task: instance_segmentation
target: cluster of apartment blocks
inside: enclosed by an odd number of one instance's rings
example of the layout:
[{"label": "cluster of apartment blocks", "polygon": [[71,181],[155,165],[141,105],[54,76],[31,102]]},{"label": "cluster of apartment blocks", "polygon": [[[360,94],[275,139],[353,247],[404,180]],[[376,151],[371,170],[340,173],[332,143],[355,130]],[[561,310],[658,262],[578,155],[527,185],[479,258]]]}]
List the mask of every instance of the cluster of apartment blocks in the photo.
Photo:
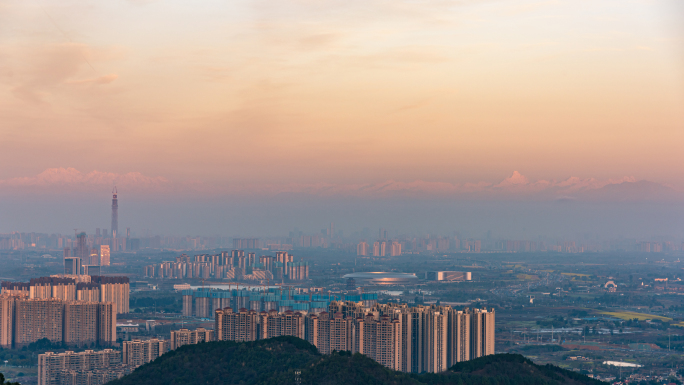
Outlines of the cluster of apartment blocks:
[{"label": "cluster of apartment blocks", "polygon": [[128,366],[121,364],[121,351],[106,349],[101,351],[88,350],[76,353],[72,351],[60,353],[47,352],[38,356],[38,385],[65,385],[69,384],[90,385],[101,385],[124,376],[132,371]]},{"label": "cluster of apartment blocks", "polygon": [[305,314],[291,311],[279,312],[275,310],[257,312],[243,308],[236,312],[231,307],[215,310],[215,339],[220,340],[249,341],[286,335],[302,338],[316,346],[321,353],[327,354],[335,350],[356,352],[367,355],[383,365],[394,370],[417,373],[426,372],[442,372],[455,363],[495,353],[495,314],[493,310],[478,309],[458,311],[446,306],[423,306],[409,307],[405,304],[376,304],[370,308],[364,307],[362,303],[343,301],[332,301],[327,312]]},{"label": "cluster of apartment blocks", "polygon": [[357,255],[362,256],[377,256],[381,257],[388,256],[400,256],[402,253],[402,244],[397,241],[391,241],[379,240],[370,245],[365,241],[360,242],[357,246]]},{"label": "cluster of apartment blocks", "polygon": [[174,261],[167,261],[160,264],[145,266],[145,276],[152,278],[181,279],[190,278],[243,280],[265,282],[278,280],[299,281],[309,279],[309,262],[295,262],[293,256],[284,251],[277,251],[275,256],[268,256],[264,255],[257,257],[256,253],[251,252],[246,254],[243,250],[234,250],[229,253],[224,251],[220,254],[212,255],[196,255],[192,257],[183,254]]},{"label": "cluster of apartment blocks", "polygon": [[38,356],[38,385],[101,385],[130,373],[137,367],[154,360],[170,350],[169,340],[154,339],[144,340],[123,341],[123,350],[106,349],[99,351],[87,350],[83,352],[68,351],[60,353],[47,352]]},{"label": "cluster of apartment blocks", "polygon": [[114,309],[115,305],[111,302],[65,301],[53,298],[47,299],[31,299],[8,295],[0,295],[0,346],[5,348],[22,347],[41,339],[46,338],[55,343],[62,343],[73,346],[110,345],[116,341],[116,313]]},{"label": "cluster of apartment blocks", "polygon": [[[270,288],[266,291],[241,289],[223,290],[205,288],[207,289],[187,290],[182,290],[183,306],[183,315],[189,317],[210,318],[214,317],[214,310],[229,307],[236,311],[243,308],[257,312],[275,310],[282,312],[287,310],[305,312],[321,312],[327,310],[330,303],[330,297],[319,294],[297,294],[295,290]],[[366,306],[370,306],[377,301],[377,293],[366,293],[362,295],[345,296],[345,300],[365,301]]]},{"label": "cluster of apartment blocks", "polygon": [[129,283],[127,277],[78,276],[62,275],[32,279],[29,283],[15,282],[2,282],[0,296],[0,347],[21,347],[44,338],[48,339],[54,343],[62,343],[73,346],[110,345],[116,341],[116,317],[118,313],[128,313]]},{"label": "cluster of apartment blocks", "polygon": [[215,310],[214,330],[199,328],[194,330],[184,329],[171,331],[170,340],[157,339],[124,341],[122,351],[111,350],[55,353],[49,352],[39,355],[38,370],[38,385],[100,385],[129,373],[134,369],[184,345],[213,341],[251,341],[281,336],[292,336],[307,340],[318,348],[321,353],[328,354],[334,351],[350,351],[365,354],[388,368],[406,372],[442,372],[455,363],[494,353],[495,312],[484,309],[458,311],[447,306],[423,306],[409,307],[405,304],[376,304],[366,308],[364,302],[334,301],[329,304],[329,311],[303,312],[288,310],[280,312],[274,309],[258,312],[243,308],[235,311],[230,307]]}]

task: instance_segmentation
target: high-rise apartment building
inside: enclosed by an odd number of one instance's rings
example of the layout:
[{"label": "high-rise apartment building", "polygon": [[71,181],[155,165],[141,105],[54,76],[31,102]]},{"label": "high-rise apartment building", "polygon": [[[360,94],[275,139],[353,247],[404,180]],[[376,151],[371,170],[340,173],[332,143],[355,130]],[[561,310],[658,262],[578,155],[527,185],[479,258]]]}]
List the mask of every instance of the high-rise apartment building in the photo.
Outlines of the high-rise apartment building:
[{"label": "high-rise apartment building", "polygon": [[98,265],[83,265],[82,268],[83,275],[97,276],[101,275],[101,267]]},{"label": "high-rise apartment building", "polygon": [[392,241],[390,244],[390,256],[400,256],[402,253],[402,244],[396,241]]},{"label": "high-rise apartment building", "polygon": [[257,249],[261,247],[261,244],[260,239],[256,238],[234,238],[233,241],[233,248],[236,249]]},{"label": "high-rise apartment building", "polygon": [[209,318],[214,310],[212,305],[213,301],[211,297],[211,292],[207,291],[199,291],[195,297],[195,316],[201,318]]},{"label": "high-rise apartment building", "polygon": [[[261,256],[257,258],[256,253],[246,253],[242,250],[233,250],[229,255],[226,251],[216,255],[197,255],[192,258],[184,254],[176,258],[176,262],[166,261],[159,264],[145,266],[145,277],[182,279],[187,278],[215,278],[237,280],[248,280],[266,283],[270,281],[287,279],[297,281],[308,279],[309,271],[309,263],[304,261],[294,262],[294,257],[286,252],[276,252],[276,256]],[[251,274],[248,273],[251,268]]]},{"label": "high-rise apartment building", "polygon": [[471,345],[470,349],[471,359],[493,354],[494,354],[495,350],[494,327],[495,329],[495,314],[493,310],[488,312],[486,309],[475,309],[471,315],[471,324],[470,328],[471,340],[470,338]]},{"label": "high-rise apartment building", "polygon": [[112,211],[111,218],[111,225],[112,237],[114,249],[116,252],[117,246],[116,239],[118,235],[118,196],[117,198],[118,192],[115,186],[113,190],[112,206],[111,207]]},{"label": "high-rise apartment building", "polygon": [[289,262],[287,265],[287,274],[288,280],[293,281],[299,281],[307,279],[309,275],[309,266],[308,262],[299,261],[301,262]]},{"label": "high-rise apartment building", "polygon": [[63,301],[51,298],[45,299],[19,299],[15,301],[15,321],[14,346],[17,347],[25,346],[41,339],[46,338],[55,343],[59,343],[63,341],[63,312],[64,310]]},{"label": "high-rise apartment building", "polygon": [[108,303],[84,301],[69,301],[64,304],[63,329],[63,342],[68,345],[73,346],[88,346],[93,344],[97,344],[101,346],[109,345],[116,341],[116,314],[113,303]]},{"label": "high-rise apartment building", "polygon": [[369,313],[364,317],[358,317],[351,324],[352,333],[351,337],[352,343],[349,350],[363,354],[394,370],[401,370],[402,364],[402,358],[401,319],[392,319],[386,315],[380,316],[377,320],[374,314]]},{"label": "high-rise apartment building", "polygon": [[97,343],[98,338],[98,331],[97,327],[98,315],[98,303],[94,302],[78,301],[68,301],[64,306],[63,342],[69,345],[80,346],[86,346]]},{"label": "high-rise apartment building", "polygon": [[88,350],[76,353],[72,351],[60,353],[47,352],[38,356],[38,385],[102,385],[119,378],[131,372],[132,368],[121,364],[122,356],[121,352],[110,349],[99,351]]},{"label": "high-rise apartment building", "polygon": [[177,330],[171,331],[170,345],[170,349],[174,350],[183,345],[196,344],[203,342],[214,341],[214,331],[210,329],[199,328],[192,330],[184,328]]},{"label": "high-rise apartment building", "polygon": [[424,343],[423,347],[424,353],[424,370],[428,372],[438,373],[448,369],[447,356],[447,343],[448,339],[447,334],[448,317],[446,309],[429,309],[424,314],[425,318],[423,323],[424,333]]},{"label": "high-rise apartment building", "polygon": [[357,246],[357,255],[360,256],[367,256],[369,251],[368,249],[369,247],[367,242],[365,241],[361,241]]},{"label": "high-rise apartment building", "polygon": [[307,338],[310,343],[317,347],[318,350],[323,354],[328,354],[331,352],[330,345],[330,314],[327,312],[321,312],[317,314],[313,314],[307,317]]},{"label": "high-rise apartment building", "polygon": [[90,257],[90,250],[87,244],[86,232],[82,232],[76,235],[77,241],[77,246],[75,250],[75,257],[81,258],[81,261],[89,261]]},{"label": "high-rise apartment building", "polygon": [[18,348],[44,338],[48,339],[55,344],[61,342],[70,346],[85,346],[93,344],[109,345],[116,341],[116,314],[112,303],[81,301],[65,301],[54,298],[30,298],[14,296],[3,294],[0,298],[0,345],[7,347],[13,346]]},{"label": "high-rise apartment building", "polygon": [[258,339],[263,339],[281,336],[294,336],[303,339],[305,338],[305,333],[304,316],[298,312],[294,312],[290,310],[280,313],[274,309],[267,312],[263,311],[259,313],[258,326]]},{"label": "high-rise apartment building", "polygon": [[[117,277],[106,276],[70,275],[65,274],[30,279],[30,283],[2,282],[2,293],[15,294],[25,291],[28,297],[37,299],[54,298],[67,301],[80,300],[86,300],[104,302],[112,302],[116,304],[116,311],[120,314],[129,312],[129,301],[130,287],[129,278],[121,276]],[[82,283],[90,283],[98,286],[99,298],[94,298],[93,285],[78,285]],[[81,291],[91,291],[87,293]]]},{"label": "high-rise apartment building", "polygon": [[137,339],[130,341],[123,341],[123,363],[132,367],[137,367],[154,360],[168,351],[170,346],[169,341],[160,339],[152,338],[154,339],[144,340]]},{"label": "high-rise apartment building", "polygon": [[100,289],[98,284],[87,282],[81,282],[76,284],[76,300],[83,301],[100,302]]},{"label": "high-rise apartment building", "polygon": [[64,274],[69,275],[77,275],[81,274],[81,268],[82,262],[80,258],[76,257],[67,256],[67,250],[71,249],[65,249],[64,268]]},{"label": "high-rise apartment building", "polygon": [[15,296],[24,297],[29,297],[30,291],[30,284],[23,282],[13,282],[3,281],[0,285],[2,292],[1,290],[0,294]]},{"label": "high-rise apartment building", "polygon": [[494,353],[494,336],[495,314],[493,310],[479,309],[457,311],[448,306],[422,306],[410,307],[405,304],[373,304],[366,308],[362,302],[332,301],[328,307],[329,311],[311,312],[305,316],[298,312],[289,311],[279,312],[274,309],[260,312],[243,308],[237,313],[230,306],[215,311],[216,340],[249,341],[283,335],[291,335],[306,339],[322,353],[327,354],[334,350],[347,350],[364,354],[389,368],[407,372],[443,372],[456,363]]},{"label": "high-rise apartment building", "polygon": [[[376,315],[386,316],[399,322],[400,348],[398,370],[414,372],[442,372],[454,364],[484,355],[494,354],[494,312],[480,309],[457,311],[447,306],[418,306],[410,308],[406,305],[388,304],[379,304],[370,309],[364,320],[365,325],[371,325],[380,320]],[[364,325],[364,353],[373,357],[373,351],[378,345],[372,340],[377,338],[377,332],[370,327]],[[472,318],[473,314],[478,314],[480,318],[478,325],[486,325],[477,331]],[[476,331],[481,338],[473,337]]]},{"label": "high-rise apartment building", "polygon": [[15,301],[16,297],[14,296],[4,294],[0,296],[0,348],[11,348],[13,343],[14,325],[14,317]]},{"label": "high-rise apartment building", "polygon": [[183,304],[182,311],[182,315],[185,317],[191,317],[193,316],[193,312],[192,308],[193,304],[193,294],[192,290],[183,290],[182,294]]},{"label": "high-rise apartment building", "polygon": [[87,264],[94,266],[99,266],[101,265],[100,256],[99,250],[97,248],[93,248],[90,250],[89,259],[89,263]]},{"label": "high-rise apartment building", "polygon": [[328,328],[330,341],[329,346],[330,351],[351,351],[353,346],[353,340],[351,323],[353,319],[347,319],[340,313],[335,313],[329,321],[329,326]]},{"label": "high-rise apartment building", "polygon": [[451,366],[456,363],[471,360],[470,352],[471,326],[471,313],[467,311],[452,311],[449,315],[449,336],[447,357],[448,365]]},{"label": "high-rise apartment building", "polygon": [[95,276],[91,276],[91,282],[100,285],[100,302],[112,302],[116,304],[116,312],[120,314],[129,312],[129,306],[130,284],[128,277]]},{"label": "high-rise apartment building", "polygon": [[238,312],[234,312],[232,308],[226,308],[215,310],[215,331],[216,339],[220,341],[253,341],[257,339],[257,328],[258,316],[255,310],[248,310],[242,307]]},{"label": "high-rise apartment building", "polygon": [[116,343],[116,329],[117,317],[116,304],[109,302],[100,302],[98,305],[98,341],[100,345],[108,345]]},{"label": "high-rise apartment building", "polygon": [[100,252],[99,250],[100,258],[100,266],[109,266],[110,264],[110,246],[108,245],[100,245]]}]

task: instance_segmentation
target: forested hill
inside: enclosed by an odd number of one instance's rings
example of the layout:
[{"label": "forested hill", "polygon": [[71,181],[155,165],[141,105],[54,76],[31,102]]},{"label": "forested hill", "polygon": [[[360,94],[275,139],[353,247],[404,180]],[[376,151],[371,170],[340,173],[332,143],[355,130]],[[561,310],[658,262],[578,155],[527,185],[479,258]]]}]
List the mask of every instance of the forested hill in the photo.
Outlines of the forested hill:
[{"label": "forested hill", "polygon": [[539,366],[520,355],[504,354],[489,356],[458,364],[446,372],[438,374],[408,374],[389,370],[366,356],[341,352],[330,355],[320,355],[314,346],[303,340],[293,337],[277,337],[270,339],[244,343],[228,342],[212,342],[185,346],[165,354],[153,362],[142,366],[126,377],[108,384],[115,385],[147,385],[264,384],[295,384],[297,374],[302,385],[349,385],[353,384],[390,385],[452,384],[459,385],[514,385],[518,384],[555,385],[604,384],[586,376],[552,366]]}]

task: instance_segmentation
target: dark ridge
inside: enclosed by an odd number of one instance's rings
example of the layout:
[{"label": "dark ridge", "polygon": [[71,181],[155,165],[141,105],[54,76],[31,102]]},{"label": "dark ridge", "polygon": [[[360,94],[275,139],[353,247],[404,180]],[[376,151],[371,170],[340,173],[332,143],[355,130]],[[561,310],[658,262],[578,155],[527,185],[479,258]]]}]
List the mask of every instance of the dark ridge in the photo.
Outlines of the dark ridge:
[{"label": "dark ridge", "polygon": [[347,352],[334,352],[329,355],[321,355],[313,345],[295,337],[278,337],[270,339],[240,343],[228,341],[203,343],[196,345],[186,345],[168,353],[150,363],[143,365],[127,376],[108,384],[113,385],[181,385],[230,384],[256,385],[296,384],[297,376],[301,385],[345,385],[358,384],[381,385],[420,385],[443,384],[466,385],[581,385],[604,384],[584,375],[550,365],[540,366],[518,354],[501,354],[488,356],[457,364],[445,372],[436,374],[409,374],[390,370],[364,355]]}]

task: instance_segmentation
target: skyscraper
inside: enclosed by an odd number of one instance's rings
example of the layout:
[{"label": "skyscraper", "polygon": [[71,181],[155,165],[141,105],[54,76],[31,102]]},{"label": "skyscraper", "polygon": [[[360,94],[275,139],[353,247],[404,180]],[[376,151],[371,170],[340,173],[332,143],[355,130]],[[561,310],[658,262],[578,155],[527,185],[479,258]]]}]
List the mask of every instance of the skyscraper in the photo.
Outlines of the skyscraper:
[{"label": "skyscraper", "polygon": [[[71,275],[77,275],[81,274],[81,266],[82,262],[80,258],[76,257],[64,257],[64,274]],[[66,251],[70,249],[65,249],[65,255],[67,254]]]},{"label": "skyscraper", "polygon": [[12,346],[14,331],[14,321],[15,297],[10,295],[0,295],[0,348],[11,348]]},{"label": "skyscraper", "polygon": [[489,312],[485,309],[474,309],[471,318],[471,347],[470,349],[471,359],[481,357],[487,355],[494,354],[495,350],[495,337],[494,333],[495,323],[495,313],[492,308]]},{"label": "skyscraper", "polygon": [[367,242],[365,241],[361,241],[357,246],[357,255],[361,256],[365,256],[368,255],[368,249],[369,247]]},{"label": "skyscraper", "polygon": [[81,259],[82,262],[89,262],[90,258],[90,250],[87,245],[87,240],[85,231],[77,234],[77,247],[75,252],[75,256]]},{"label": "skyscraper", "polygon": [[109,266],[110,264],[110,249],[109,245],[100,245],[100,266]]},{"label": "skyscraper", "polygon": [[93,248],[90,250],[89,261],[89,265],[98,266],[102,265],[101,264],[99,251],[97,248]]},{"label": "skyscraper", "polygon": [[117,238],[118,228],[118,207],[117,190],[115,186],[112,192],[113,193],[112,206],[111,226],[112,234],[112,238],[115,239]]}]

